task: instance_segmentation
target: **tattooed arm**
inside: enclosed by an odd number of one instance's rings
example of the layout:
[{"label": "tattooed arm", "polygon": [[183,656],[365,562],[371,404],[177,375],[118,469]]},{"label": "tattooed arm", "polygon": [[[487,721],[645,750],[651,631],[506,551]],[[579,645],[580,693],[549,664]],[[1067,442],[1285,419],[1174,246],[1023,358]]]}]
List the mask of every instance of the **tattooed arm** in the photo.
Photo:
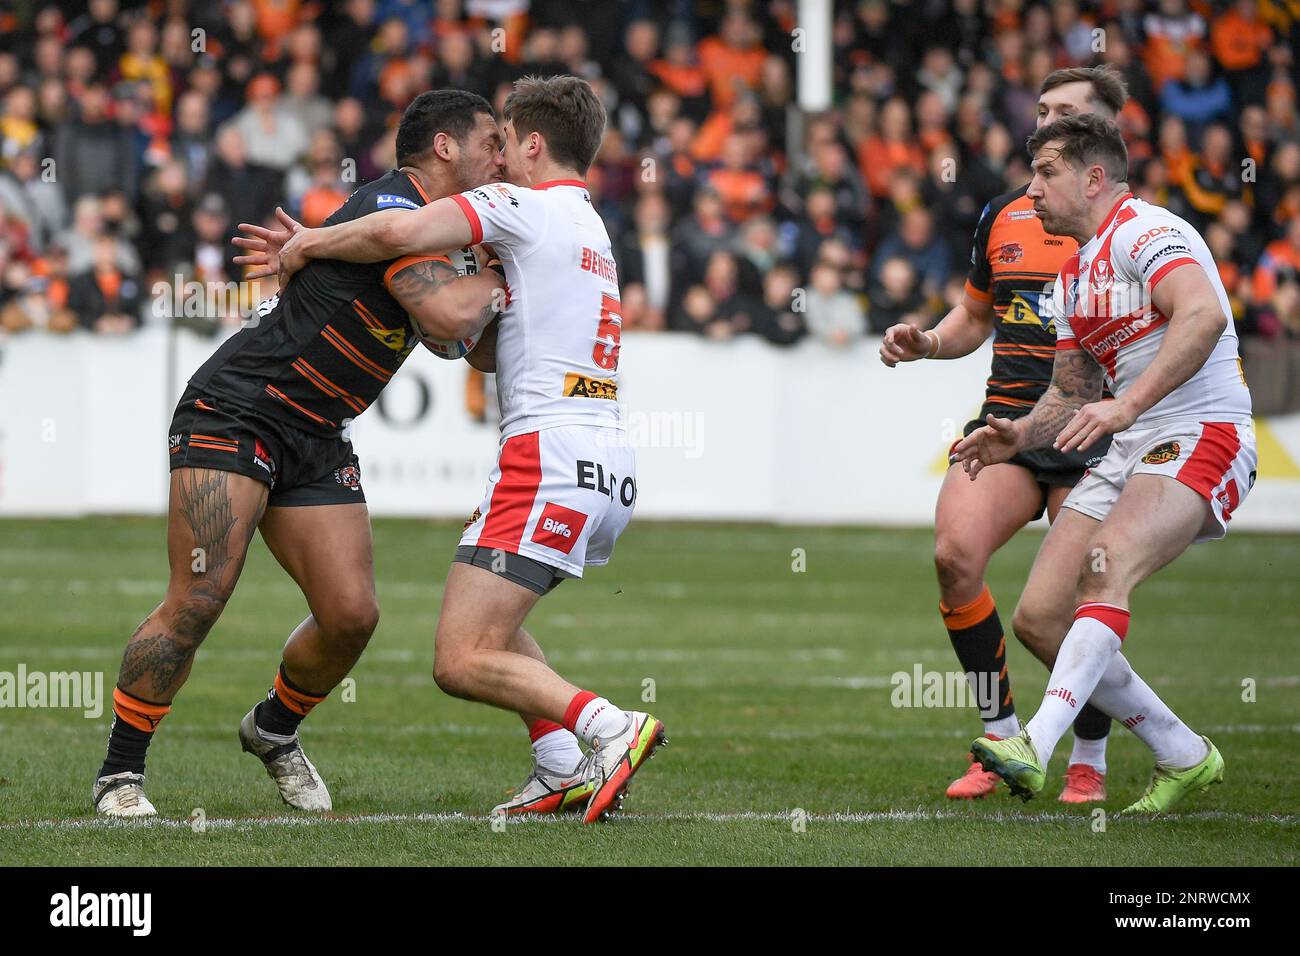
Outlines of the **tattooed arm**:
[{"label": "tattooed arm", "polygon": [[388,278],[387,283],[390,292],[429,337],[451,341],[463,340],[480,332],[504,305],[504,280],[496,270],[487,267],[474,276],[461,276],[445,257],[423,259],[404,267]]},{"label": "tattooed arm", "polygon": [[987,415],[988,424],[974,431],[954,447],[952,461],[961,463],[973,479],[981,467],[1009,460],[1022,450],[1049,446],[1081,410],[1100,399],[1104,382],[1103,369],[1080,348],[1058,348],[1055,354],[1052,382],[1029,414],[1015,421]]}]

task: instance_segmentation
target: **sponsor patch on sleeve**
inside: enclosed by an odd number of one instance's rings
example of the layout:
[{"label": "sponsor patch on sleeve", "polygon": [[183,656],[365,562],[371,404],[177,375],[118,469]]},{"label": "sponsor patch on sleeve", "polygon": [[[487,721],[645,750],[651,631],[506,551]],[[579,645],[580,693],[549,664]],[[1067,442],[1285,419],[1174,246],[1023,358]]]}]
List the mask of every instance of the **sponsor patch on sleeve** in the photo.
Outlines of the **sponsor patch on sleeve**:
[{"label": "sponsor patch on sleeve", "polygon": [[394,207],[394,206],[413,209],[420,208],[418,204],[407,197],[395,194],[380,194],[376,196],[376,206],[379,208]]}]

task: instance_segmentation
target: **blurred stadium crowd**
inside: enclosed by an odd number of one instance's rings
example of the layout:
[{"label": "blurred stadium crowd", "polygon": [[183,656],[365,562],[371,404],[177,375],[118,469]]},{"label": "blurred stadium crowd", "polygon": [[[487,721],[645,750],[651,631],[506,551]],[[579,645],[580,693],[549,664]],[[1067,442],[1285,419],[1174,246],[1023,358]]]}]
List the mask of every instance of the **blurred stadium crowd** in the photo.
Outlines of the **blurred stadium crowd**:
[{"label": "blurred stadium crowd", "polygon": [[404,106],[423,89],[452,86],[480,92],[499,107],[514,77],[567,71],[591,79],[609,106],[609,132],[588,181],[615,243],[623,287],[625,328],[684,330],[719,339],[752,333],[782,345],[809,335],[839,346],[903,320],[927,328],[960,296],[975,226],[986,201],[1029,180],[1024,150],[1040,82],[1053,68],[1106,62],[1123,71],[1133,97],[1121,117],[1131,150],[1133,191],[1192,220],[1207,235],[1245,333],[1266,338],[1300,338],[1300,132],[1296,99],[1300,4],[1296,0],[1033,2],[1022,0],[868,0],[834,3],[834,109],[810,116],[793,108],[798,39],[794,0],[338,0],[230,0],[223,2],[94,0],[84,3],[16,3],[0,16],[0,326],[10,334],[33,328],[121,333],[169,317],[216,331],[267,291],[240,285],[239,301],[189,307],[156,283],[219,290],[241,280],[228,239],[238,221],[264,221],[279,202],[309,225],[320,224],[357,185],[394,165],[394,133]]}]

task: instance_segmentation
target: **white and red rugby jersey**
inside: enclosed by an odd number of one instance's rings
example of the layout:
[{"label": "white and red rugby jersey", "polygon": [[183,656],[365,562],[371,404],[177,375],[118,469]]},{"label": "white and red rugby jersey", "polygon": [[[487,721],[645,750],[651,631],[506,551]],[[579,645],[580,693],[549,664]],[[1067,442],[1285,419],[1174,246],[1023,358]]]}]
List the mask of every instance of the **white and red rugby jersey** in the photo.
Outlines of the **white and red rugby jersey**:
[{"label": "white and red rugby jersey", "polygon": [[1202,268],[1214,291],[1228,322],[1206,363],[1188,380],[1139,417],[1133,427],[1177,419],[1247,424],[1251,419],[1251,398],[1239,363],[1238,342],[1229,301],[1211,253],[1201,236],[1190,224],[1161,207],[1138,200],[1130,193],[1119,201],[1094,236],[1062,268],[1053,293],[1059,349],[1084,349],[1103,367],[1112,393],[1119,397],[1154,360],[1171,320],[1154,307],[1151,293],[1168,274],[1181,267]]},{"label": "white and red rugby jersey", "polygon": [[559,180],[528,187],[492,182],[452,197],[466,214],[473,232],[473,243],[489,243],[503,262],[507,283],[507,300],[499,324],[496,360],[502,438],[569,423],[623,427],[617,392],[617,372],[622,322],[616,269],[609,236],[583,181]]}]

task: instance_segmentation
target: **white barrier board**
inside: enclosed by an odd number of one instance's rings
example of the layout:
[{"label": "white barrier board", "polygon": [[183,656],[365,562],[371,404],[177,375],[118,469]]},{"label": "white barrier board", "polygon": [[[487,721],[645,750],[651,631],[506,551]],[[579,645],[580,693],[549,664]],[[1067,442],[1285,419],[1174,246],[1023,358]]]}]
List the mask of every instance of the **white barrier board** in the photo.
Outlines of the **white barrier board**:
[{"label": "white barrier board", "polygon": [[[782,350],[752,338],[720,343],[682,335],[626,335],[620,355],[620,398],[638,455],[638,516],[652,518],[748,520],[823,524],[929,525],[942,476],[945,450],[980,406],[990,347],[956,362],[920,362],[889,371],[877,361],[875,338],[840,353],[811,342]],[[167,422],[186,379],[219,343],[181,331],[172,341],[163,329],[148,329],[127,338],[16,336],[6,343],[0,363],[0,515],[74,515],[88,513],[161,513],[166,503]],[[495,424],[475,424],[464,411],[466,365],[416,351],[375,406],[352,424],[370,511],[377,515],[464,517],[480,502],[498,445]],[[1260,421],[1260,480],[1234,520],[1234,528],[1300,531],[1300,414]]]}]

